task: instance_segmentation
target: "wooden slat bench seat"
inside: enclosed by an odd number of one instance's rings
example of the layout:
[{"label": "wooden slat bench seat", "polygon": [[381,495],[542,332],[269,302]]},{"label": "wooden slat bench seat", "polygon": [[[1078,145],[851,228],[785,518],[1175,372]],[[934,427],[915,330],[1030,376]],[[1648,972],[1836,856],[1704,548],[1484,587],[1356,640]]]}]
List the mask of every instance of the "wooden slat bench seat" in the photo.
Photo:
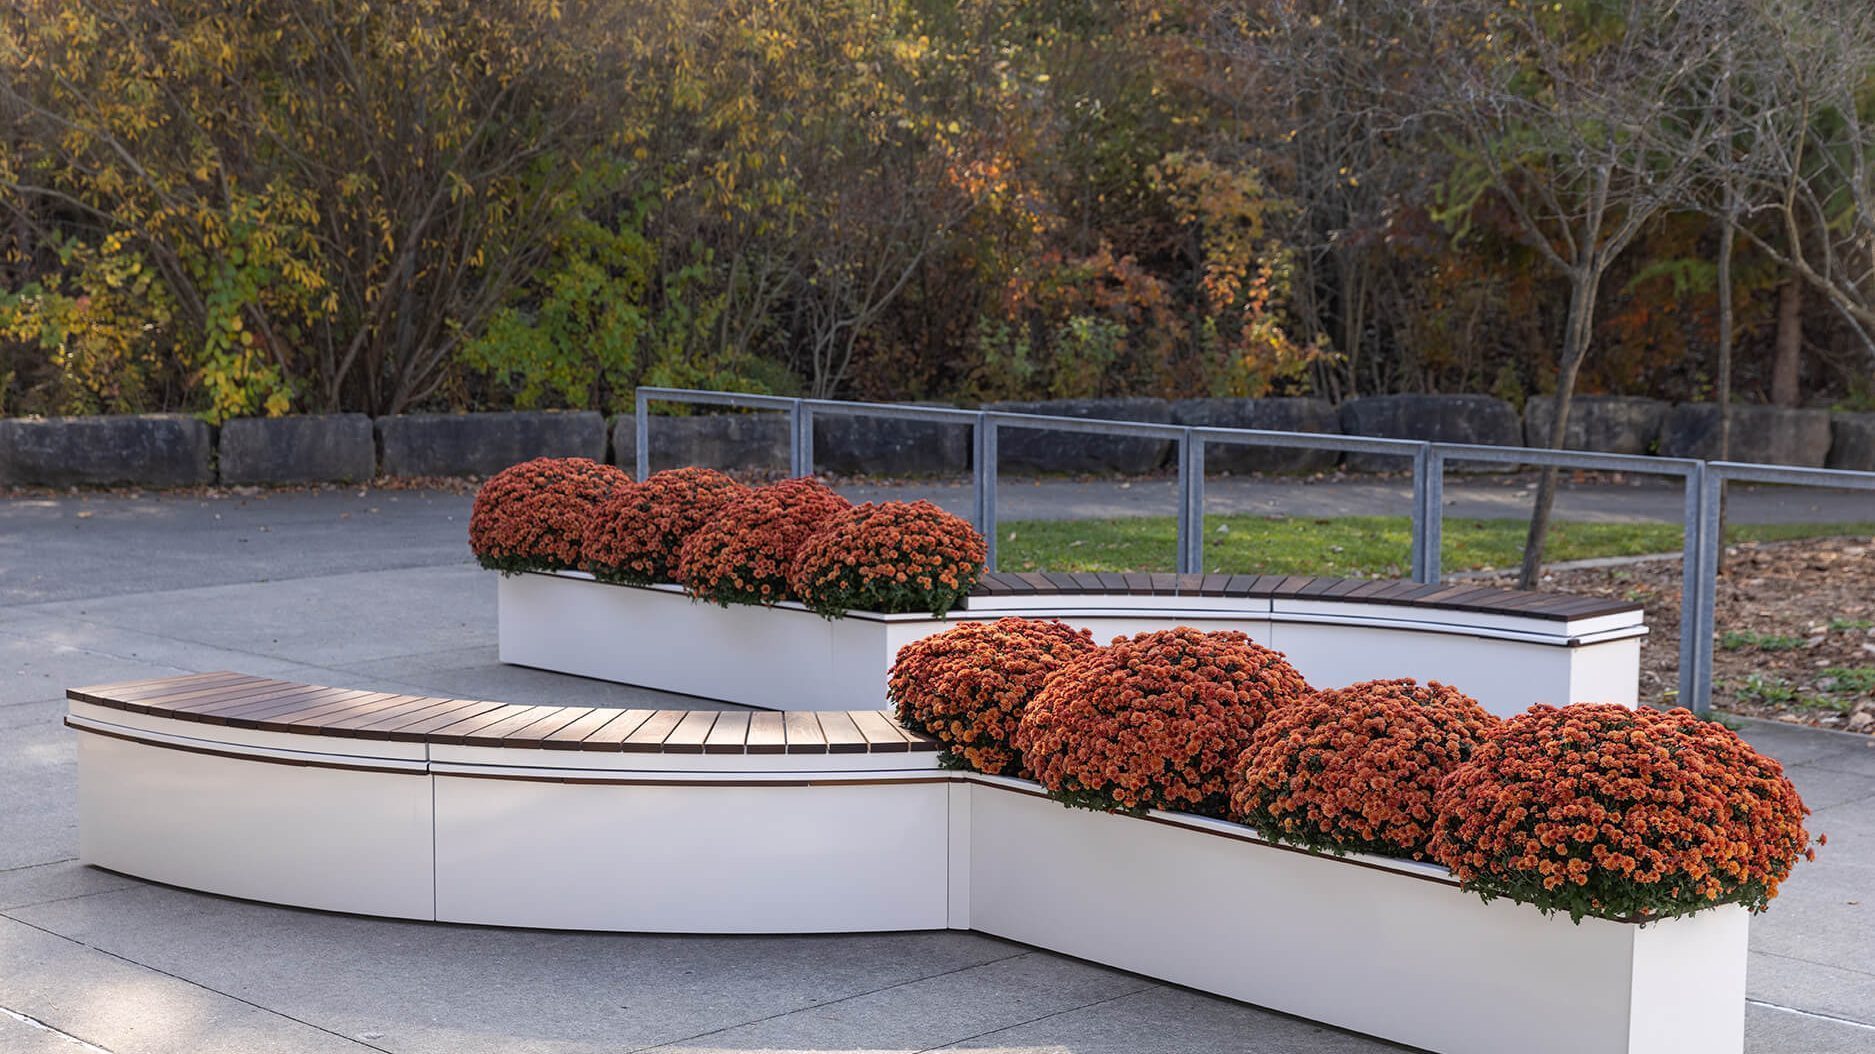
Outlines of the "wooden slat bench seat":
[{"label": "wooden slat bench seat", "polygon": [[710,710],[640,709],[516,704],[332,688],[223,672],[71,688],[68,699],[101,707],[178,720],[273,732],[469,746],[675,754],[796,754],[937,752],[936,740],[903,729],[889,711],[802,711],[755,713]]},{"label": "wooden slat bench seat", "polygon": [[[1355,600],[1372,604],[1508,615],[1551,621],[1568,621],[1641,611],[1642,604],[1619,599],[1452,584],[1425,584],[1394,580],[1358,579],[1290,575],[1154,574],[998,572],[983,575],[970,597],[1001,597],[1107,595],[1214,597],[1253,599],[1286,598],[1324,600]],[[967,597],[962,609],[971,608]]]}]

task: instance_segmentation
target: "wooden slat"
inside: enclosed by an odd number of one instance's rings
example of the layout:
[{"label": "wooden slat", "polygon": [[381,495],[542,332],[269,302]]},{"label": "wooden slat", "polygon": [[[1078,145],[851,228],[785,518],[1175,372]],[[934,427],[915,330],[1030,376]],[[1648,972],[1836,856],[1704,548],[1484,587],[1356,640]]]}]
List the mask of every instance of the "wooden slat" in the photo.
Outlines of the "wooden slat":
[{"label": "wooden slat", "polygon": [[818,715],[829,753],[865,753],[868,748],[867,738],[862,734],[849,714],[839,711],[823,711]]},{"label": "wooden slat", "polygon": [[645,753],[662,753],[664,739],[690,712],[682,710],[657,710],[640,727],[622,741],[621,748],[624,752]]},{"label": "wooden slat", "polygon": [[777,712],[759,712],[751,714],[746,749],[748,754],[777,754],[785,752],[786,747],[785,726],[782,714]]},{"label": "wooden slat", "polygon": [[359,738],[399,741],[421,741],[432,731],[501,706],[498,702],[483,700],[451,699],[440,702],[434,706],[359,727]]},{"label": "wooden slat", "polygon": [[1094,573],[1078,572],[1072,576],[1077,585],[1077,592],[1084,594],[1093,594],[1105,592],[1099,575]]},{"label": "wooden slat", "polygon": [[456,741],[462,745],[480,747],[502,747],[511,745],[510,739],[538,723],[541,719],[551,717],[563,712],[566,708],[535,705],[520,707],[501,719],[477,725],[471,730],[465,730]]},{"label": "wooden slat", "polygon": [[320,730],[321,734],[357,738],[364,727],[382,722],[403,715],[414,715],[445,701],[432,697],[410,696],[397,704],[373,711],[346,716],[323,722]]},{"label": "wooden slat", "polygon": [[584,750],[621,751],[625,741],[657,714],[656,710],[640,708],[622,710],[616,718],[590,733],[578,746]]},{"label": "wooden slat", "polygon": [[745,752],[750,723],[751,714],[744,712],[724,712],[719,716],[704,743],[703,749],[705,753],[718,754],[740,754]]},{"label": "wooden slat", "polygon": [[934,738],[918,733],[906,728],[891,710],[879,712],[907,741],[908,749],[913,752],[934,752],[942,749],[942,745]]},{"label": "wooden slat", "polygon": [[1177,595],[1179,586],[1179,579],[1176,573],[1151,573],[1149,577],[1152,595]]},{"label": "wooden slat", "polygon": [[257,727],[260,720],[284,713],[297,711],[308,706],[321,705],[340,699],[354,698],[370,694],[352,690],[308,686],[298,691],[278,694],[249,701],[234,702],[212,712],[200,715],[198,719],[224,726],[251,729]]},{"label": "wooden slat", "polygon": [[551,732],[541,737],[540,746],[545,749],[579,749],[587,738],[621,717],[626,712],[616,708],[593,708],[583,715]]},{"label": "wooden slat", "polygon": [[689,712],[672,730],[662,743],[666,753],[702,753],[710,732],[721,712],[700,710]]},{"label": "wooden slat", "polygon": [[236,687],[242,685],[263,682],[267,678],[231,673],[219,673],[202,677],[194,676],[153,681],[140,686],[107,692],[79,689],[88,697],[94,695],[101,699],[117,703],[134,703],[161,697],[172,696],[209,689]]},{"label": "wooden slat", "polygon": [[530,706],[514,704],[501,704],[492,709],[464,716],[452,723],[427,731],[426,736],[430,741],[443,744],[461,744],[481,729],[510,719],[534,708]]},{"label": "wooden slat", "polygon": [[410,702],[420,700],[420,696],[375,693],[369,697],[352,701],[341,707],[323,709],[286,722],[285,731],[324,735],[330,722],[347,718],[380,715]]},{"label": "wooden slat", "polygon": [[813,711],[787,711],[782,714],[787,742],[786,752],[790,754],[818,754],[827,752],[827,741]]},{"label": "wooden slat", "polygon": [[308,695],[313,693],[349,690],[286,682],[276,682],[275,684],[250,690],[234,692],[218,697],[189,700],[177,703],[170,711],[179,715],[190,715],[205,721],[240,710],[250,710],[274,701],[284,701],[290,697]]},{"label": "wooden slat", "polygon": [[1329,577],[1319,577],[1314,579],[1297,591],[1296,595],[1303,597],[1321,597],[1329,593],[1333,588],[1342,583],[1341,579]]},{"label": "wooden slat", "polygon": [[143,713],[168,709],[193,700],[232,697],[276,687],[302,687],[291,683],[259,678],[251,678],[243,682],[224,682],[209,686],[183,686],[171,692],[144,694],[134,698],[106,699],[103,705],[113,705],[135,712]]},{"label": "wooden slat", "polygon": [[158,678],[150,678],[75,687],[67,690],[68,697],[89,701],[94,697],[117,699],[137,691],[171,685],[199,685],[232,679],[241,679],[244,675],[228,671],[214,671],[201,673]]},{"label": "wooden slat", "polygon": [[304,705],[262,718],[251,718],[251,727],[264,731],[289,732],[316,726],[316,719],[341,712],[349,712],[361,704],[375,704],[399,697],[393,694],[358,691],[346,693],[322,700],[308,699]]},{"label": "wooden slat", "polygon": [[848,713],[861,733],[865,736],[871,753],[906,752],[909,748],[909,738],[883,711],[849,711]]},{"label": "wooden slat", "polygon": [[1062,594],[1077,594],[1083,591],[1073,574],[1064,572],[1046,572],[1042,575],[1048,582],[1054,592]]}]

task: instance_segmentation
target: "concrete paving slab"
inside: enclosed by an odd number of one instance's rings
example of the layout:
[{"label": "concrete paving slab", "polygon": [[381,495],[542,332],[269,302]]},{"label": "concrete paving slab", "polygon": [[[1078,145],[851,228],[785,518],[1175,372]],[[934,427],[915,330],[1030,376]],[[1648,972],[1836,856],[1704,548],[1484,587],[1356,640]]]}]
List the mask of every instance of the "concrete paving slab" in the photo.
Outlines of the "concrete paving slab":
[{"label": "concrete paving slab", "polygon": [[1023,954],[1022,950],[988,938],[949,932],[798,938],[663,937],[507,930],[387,921],[282,909],[147,885],[139,889],[18,909],[9,916],[348,1036],[372,1035],[371,1042],[395,1051],[443,1054],[618,1051],[650,1047]]},{"label": "concrete paving slab", "polygon": [[[0,871],[64,859],[75,855],[77,832],[76,787],[76,761],[70,733],[55,718],[28,723],[0,734],[0,832]],[[62,710],[62,702],[27,704],[50,713]]]},{"label": "concrete paving slab", "polygon": [[1006,1054],[1187,1054],[1200,1051],[1239,1054],[1372,1054],[1409,1048],[1176,988],[1156,986],[1146,990],[1051,1015],[956,1042],[940,1049]]},{"label": "concrete paving slab", "polygon": [[1870,996],[1875,993],[1875,974],[1804,959],[1753,951],[1748,960],[1748,998],[1779,1006],[1827,1015],[1875,1028],[1875,1009]]},{"label": "concrete paving slab", "polygon": [[0,1005],[108,1051],[135,1054],[253,1054],[260,1051],[302,1054],[357,1054],[374,1048],[185,980],[7,918],[0,918],[0,959],[8,968],[0,971]]},{"label": "concrete paving slab", "polygon": [[[28,609],[0,621],[0,638],[43,642],[49,646],[63,646],[101,657],[100,669],[111,667],[114,662],[128,662],[161,676],[230,668],[255,675],[315,681],[329,669],[264,652],[213,646],[165,634],[113,627],[82,616],[52,616]],[[83,663],[75,663],[71,680],[65,687],[108,682],[117,678],[108,673],[93,674]]]},{"label": "concrete paving slab", "polygon": [[74,857],[0,871],[0,912],[53,901],[100,894],[148,884],[132,878],[80,864]]},{"label": "concrete paving slab", "polygon": [[1784,1054],[1868,1054],[1875,1049],[1875,1028],[1836,1021],[1800,1012],[1748,1003],[1746,1017],[1747,1049],[1756,1052]]},{"label": "concrete paving slab", "polygon": [[11,1054],[98,1054],[102,1049],[61,1033],[31,1019],[12,1014],[0,1006],[0,1049]]},{"label": "concrete paving slab", "polygon": [[261,653],[321,666],[433,651],[494,639],[495,576],[468,565],[355,573],[268,583],[264,591],[249,585],[227,585],[38,605],[34,612],[231,650]]},{"label": "concrete paving slab", "polygon": [[1084,963],[1013,947],[1011,957],[708,1034],[686,1038],[654,1050],[670,1053],[799,1050],[924,1050],[1159,987],[1151,981]]},{"label": "concrete paving slab", "polygon": [[0,706],[22,702],[62,698],[66,689],[75,685],[177,675],[188,671],[172,665],[148,662],[76,645],[55,634],[47,635],[42,622],[40,633],[10,631],[0,624],[0,685]]},{"label": "concrete paving slab", "polygon": [[1796,786],[1805,804],[1815,811],[1861,801],[1875,796],[1875,774],[1865,775],[1820,767],[1826,758],[1810,763],[1786,768],[1786,774]]}]

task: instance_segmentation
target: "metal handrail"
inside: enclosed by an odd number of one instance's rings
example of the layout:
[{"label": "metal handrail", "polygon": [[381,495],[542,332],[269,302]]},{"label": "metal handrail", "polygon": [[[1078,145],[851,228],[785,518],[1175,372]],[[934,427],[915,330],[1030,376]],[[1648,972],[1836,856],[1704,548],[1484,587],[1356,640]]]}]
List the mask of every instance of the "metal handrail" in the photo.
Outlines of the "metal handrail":
[{"label": "metal handrail", "polygon": [[1441,581],[1444,469],[1453,460],[1659,475],[1683,479],[1685,497],[1679,701],[1702,715],[1710,709],[1717,566],[1724,539],[1720,537],[1720,497],[1724,484],[1731,481],[1875,491],[1875,472],[1809,468],[1520,447],[1508,447],[1318,433],[1199,426],[899,404],[856,402],[689,389],[642,387],[635,395],[636,468],[640,479],[649,473],[649,403],[668,402],[783,411],[789,416],[791,474],[812,474],[814,415],[919,420],[968,426],[972,433],[973,522],[986,538],[989,570],[996,569],[999,440],[1001,429],[1045,430],[1171,440],[1176,446],[1178,491],[1176,568],[1190,574],[1203,570],[1205,447],[1210,444],[1310,449],[1404,457],[1412,460],[1412,578],[1427,583]]}]

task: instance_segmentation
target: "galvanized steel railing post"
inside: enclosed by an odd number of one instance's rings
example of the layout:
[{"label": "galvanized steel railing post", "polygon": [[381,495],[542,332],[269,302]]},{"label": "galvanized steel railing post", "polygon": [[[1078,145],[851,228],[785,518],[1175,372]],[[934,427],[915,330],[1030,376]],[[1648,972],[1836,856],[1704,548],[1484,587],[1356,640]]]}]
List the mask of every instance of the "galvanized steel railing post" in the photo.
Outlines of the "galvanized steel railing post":
[{"label": "galvanized steel railing post", "polygon": [[1682,621],[1679,648],[1678,704],[1704,714],[1709,705],[1710,691],[1700,687],[1699,661],[1695,629],[1700,619],[1699,613],[1713,605],[1713,593],[1704,582],[1704,553],[1709,541],[1706,537],[1703,510],[1706,467],[1705,462],[1695,462],[1684,476],[1682,583]]},{"label": "galvanized steel railing post", "polygon": [[997,421],[991,414],[981,413],[977,421],[973,457],[973,476],[978,527],[986,541],[986,571],[997,571],[998,535],[997,508],[997,487],[999,450]]},{"label": "galvanized steel railing post", "polygon": [[649,440],[649,396],[641,389],[635,392],[634,434],[636,479],[643,481],[650,473]]},{"label": "galvanized steel railing post", "polygon": [[814,454],[813,447],[813,423],[812,408],[801,400],[793,400],[788,410],[790,426],[790,475],[796,477],[813,475]]},{"label": "galvanized steel railing post", "polygon": [[1695,611],[1690,627],[1683,625],[1682,633],[1690,632],[1693,638],[1693,668],[1692,699],[1682,702],[1700,716],[1708,715],[1711,703],[1716,605],[1716,583],[1720,558],[1724,545],[1721,520],[1721,498],[1726,476],[1723,467],[1706,464],[1703,476],[1699,514],[1700,528],[1700,563]]},{"label": "galvanized steel railing post", "polygon": [[1414,581],[1429,584],[1430,565],[1427,558],[1428,490],[1430,459],[1430,444],[1421,444],[1413,453],[1413,491],[1411,535],[1410,573]]},{"label": "galvanized steel railing post", "polygon": [[1203,572],[1205,538],[1204,499],[1205,439],[1188,427],[1179,441],[1179,535],[1177,559],[1177,570],[1181,573],[1194,574]]},{"label": "galvanized steel railing post", "polygon": [[1426,453],[1425,480],[1424,492],[1426,505],[1423,532],[1424,581],[1432,585],[1442,581],[1443,492],[1445,455],[1437,446],[1429,446]]}]

